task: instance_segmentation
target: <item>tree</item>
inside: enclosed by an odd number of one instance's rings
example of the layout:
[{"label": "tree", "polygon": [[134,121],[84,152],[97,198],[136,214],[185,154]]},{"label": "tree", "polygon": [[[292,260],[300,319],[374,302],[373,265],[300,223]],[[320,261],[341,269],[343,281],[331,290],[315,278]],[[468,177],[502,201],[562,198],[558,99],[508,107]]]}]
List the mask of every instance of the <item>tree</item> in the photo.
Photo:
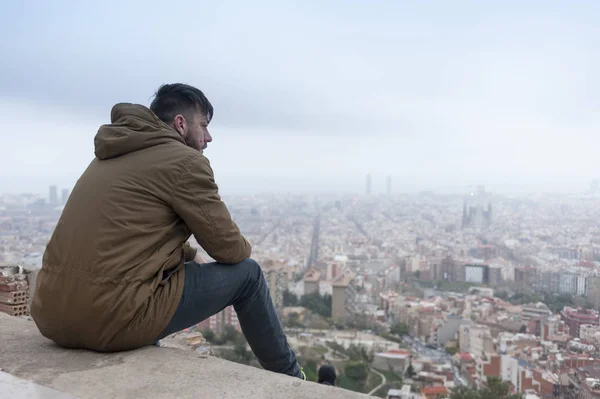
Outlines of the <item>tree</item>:
[{"label": "tree", "polygon": [[480,397],[487,399],[521,399],[522,396],[519,394],[510,394],[510,387],[508,383],[504,382],[498,377],[487,377],[487,385],[484,389],[480,391]]},{"label": "tree", "polygon": [[410,363],[406,371],[406,376],[410,378],[411,378],[416,374],[412,365],[412,363]]},{"label": "tree", "polygon": [[367,358],[366,358],[368,363],[370,364],[374,361],[375,351],[372,345],[367,353]]},{"label": "tree", "polygon": [[284,321],[284,325],[291,328],[302,327],[302,325],[299,321],[299,314],[296,312],[290,312],[287,317]]},{"label": "tree", "polygon": [[360,330],[364,330],[371,329],[374,323],[371,320],[368,315],[359,313],[353,315],[346,323],[346,327]]},{"label": "tree", "polygon": [[477,390],[463,386],[453,389],[449,399],[522,399],[522,394],[510,394],[510,385],[497,377],[487,377],[487,384],[483,389]]},{"label": "tree", "polygon": [[509,294],[505,291],[496,291],[494,294],[494,296],[503,300],[507,301],[509,298]]},{"label": "tree", "polygon": [[367,364],[361,361],[351,361],[344,367],[344,372],[347,377],[352,379],[359,383],[362,387],[366,381],[368,377],[369,370]]},{"label": "tree", "polygon": [[458,349],[456,346],[453,346],[449,347],[445,347],[445,350],[448,354],[453,355],[457,353]]},{"label": "tree", "polygon": [[215,338],[215,334],[212,330],[208,329],[207,329],[202,332],[203,337],[209,342],[212,344]]},{"label": "tree", "polygon": [[409,326],[404,323],[396,323],[390,328],[390,332],[393,334],[402,336],[408,334],[409,330]]},{"label": "tree", "polygon": [[369,363],[371,360],[368,352],[365,348],[365,347],[361,345],[361,346],[353,344],[351,344],[346,351],[347,356],[352,360],[356,361],[360,361]]},{"label": "tree", "polygon": [[303,296],[300,301],[300,305],[308,309],[312,312],[320,315],[326,317],[331,317],[332,305],[332,299],[331,295],[326,294],[322,297],[318,292],[314,292]]},{"label": "tree", "polygon": [[327,341],[326,343],[328,347],[338,352],[345,353],[346,351],[346,350],[343,345],[339,344],[338,342],[332,341]]},{"label": "tree", "polygon": [[[511,303],[517,305],[532,303],[542,302],[547,305],[550,310],[554,313],[560,312],[566,306],[576,306],[582,302],[581,299],[569,294],[559,294],[552,292],[544,292],[540,293],[532,292],[517,292],[507,297],[507,300]],[[505,294],[499,292],[494,295],[503,299]]]},{"label": "tree", "polygon": [[234,347],[234,353],[237,357],[238,358],[240,363],[249,364],[249,363],[252,359],[253,355],[250,351],[248,351],[246,346],[246,342],[241,340],[239,340],[235,342]]},{"label": "tree", "polygon": [[224,331],[223,335],[223,339],[225,342],[229,342],[233,343],[237,342],[240,338],[240,337],[245,340],[239,332],[233,326],[229,325],[226,325]]},{"label": "tree", "polygon": [[469,387],[464,386],[460,386],[458,387],[453,389],[450,395],[450,399],[482,399],[480,395],[480,392]]},{"label": "tree", "polygon": [[298,300],[297,296],[286,289],[283,293],[283,306],[297,306],[298,304]]}]

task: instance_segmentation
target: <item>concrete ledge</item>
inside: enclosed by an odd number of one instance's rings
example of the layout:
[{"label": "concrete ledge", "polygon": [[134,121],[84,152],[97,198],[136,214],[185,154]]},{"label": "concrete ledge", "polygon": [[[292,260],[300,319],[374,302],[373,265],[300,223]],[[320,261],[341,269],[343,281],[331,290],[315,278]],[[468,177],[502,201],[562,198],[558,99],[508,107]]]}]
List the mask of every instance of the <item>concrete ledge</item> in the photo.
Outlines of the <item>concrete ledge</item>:
[{"label": "concrete ledge", "polygon": [[0,313],[0,369],[9,374],[81,398],[256,398],[264,399],[297,398],[364,398],[368,396],[337,388],[325,386],[230,362],[210,356],[204,357],[190,351],[166,348],[149,347],[134,351],[111,354],[102,354],[85,351],[66,350],[58,347],[41,335],[33,322]]}]

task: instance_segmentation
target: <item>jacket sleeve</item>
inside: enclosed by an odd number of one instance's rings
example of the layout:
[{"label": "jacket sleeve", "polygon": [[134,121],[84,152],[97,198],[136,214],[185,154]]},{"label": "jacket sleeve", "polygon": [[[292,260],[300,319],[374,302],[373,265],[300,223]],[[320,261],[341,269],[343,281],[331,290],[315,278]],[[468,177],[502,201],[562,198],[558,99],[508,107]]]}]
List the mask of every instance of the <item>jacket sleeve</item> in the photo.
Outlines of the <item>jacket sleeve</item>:
[{"label": "jacket sleeve", "polygon": [[238,263],[251,256],[251,247],[247,240],[243,237],[238,227],[233,220],[226,206],[218,193],[218,188],[214,180],[213,172],[208,159],[201,155],[192,157],[184,170],[173,191],[173,209],[184,221],[193,234],[196,240],[208,254],[219,263],[230,264]]}]

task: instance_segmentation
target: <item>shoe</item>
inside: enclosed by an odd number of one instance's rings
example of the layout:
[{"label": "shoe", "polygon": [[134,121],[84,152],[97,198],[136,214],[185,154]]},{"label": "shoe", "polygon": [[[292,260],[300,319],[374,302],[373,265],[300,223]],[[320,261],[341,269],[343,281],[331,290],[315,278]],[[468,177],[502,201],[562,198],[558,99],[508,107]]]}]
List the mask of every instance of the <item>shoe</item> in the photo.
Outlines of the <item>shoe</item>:
[{"label": "shoe", "polygon": [[303,369],[303,367],[300,367],[301,379],[306,381],[307,379],[306,375]]}]

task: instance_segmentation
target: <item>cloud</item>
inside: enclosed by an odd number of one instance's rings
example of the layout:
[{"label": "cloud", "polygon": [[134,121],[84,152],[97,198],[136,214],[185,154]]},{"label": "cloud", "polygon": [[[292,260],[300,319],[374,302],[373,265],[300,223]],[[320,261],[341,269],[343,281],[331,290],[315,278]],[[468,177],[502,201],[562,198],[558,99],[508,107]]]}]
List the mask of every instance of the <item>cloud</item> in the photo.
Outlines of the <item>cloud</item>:
[{"label": "cloud", "polygon": [[[424,180],[481,179],[490,176],[542,175],[547,176],[587,176],[593,173],[591,148],[599,144],[594,132],[599,128],[600,77],[595,73],[600,67],[595,40],[600,34],[597,22],[600,6],[594,1],[581,2],[578,8],[550,1],[488,3],[472,1],[406,4],[387,2],[332,1],[328,3],[263,1],[252,2],[126,1],[109,0],[92,4],[65,0],[45,3],[11,2],[0,14],[0,92],[2,96],[2,143],[18,146],[24,128],[30,131],[31,144],[2,153],[13,163],[29,154],[40,171],[53,165],[54,175],[73,170],[62,155],[77,152],[77,165],[85,165],[92,137],[99,124],[107,121],[112,104],[124,101],[148,104],[153,91],[162,83],[180,81],[200,86],[217,108],[212,128],[223,138],[219,147],[214,143],[215,161],[227,175],[234,176],[236,166],[228,167],[227,152],[243,158],[249,146],[254,146],[253,174],[271,170],[273,164],[281,164],[281,173],[297,176],[304,170],[330,169],[337,177],[373,173],[400,175],[419,174]],[[17,108],[20,120],[10,114]],[[58,137],[66,138],[66,144],[59,144]]]},{"label": "cloud", "polygon": [[[444,106],[462,95],[479,104],[514,100],[541,90],[561,95],[565,92],[572,94],[589,84],[592,72],[583,70],[599,60],[590,58],[592,40],[580,40],[589,28],[557,22],[559,15],[546,16],[535,9],[538,18],[532,21],[522,16],[533,16],[526,7],[494,15],[494,9],[475,7],[470,15],[460,16],[468,7],[446,8],[450,18],[442,18],[428,9],[377,4],[366,10],[357,3],[340,8],[309,3],[291,8],[276,2],[250,4],[232,3],[216,6],[201,2],[172,2],[168,11],[150,2],[103,2],[96,5],[59,1],[51,4],[12,4],[5,17],[3,53],[8,55],[1,68],[0,88],[4,93],[54,104],[79,105],[100,109],[120,101],[148,102],[153,90],[162,82],[184,81],[197,85],[206,91],[217,107],[218,123],[235,127],[250,126],[307,130],[323,127],[335,135],[360,132],[393,133],[401,126],[419,125],[423,120],[410,105],[416,96],[421,110]],[[520,77],[533,78],[535,84],[522,85]],[[176,16],[178,11],[190,16],[186,22]],[[586,93],[579,93],[575,101],[584,102]],[[576,31],[565,39],[566,29]],[[557,60],[566,68],[556,68]]]}]

